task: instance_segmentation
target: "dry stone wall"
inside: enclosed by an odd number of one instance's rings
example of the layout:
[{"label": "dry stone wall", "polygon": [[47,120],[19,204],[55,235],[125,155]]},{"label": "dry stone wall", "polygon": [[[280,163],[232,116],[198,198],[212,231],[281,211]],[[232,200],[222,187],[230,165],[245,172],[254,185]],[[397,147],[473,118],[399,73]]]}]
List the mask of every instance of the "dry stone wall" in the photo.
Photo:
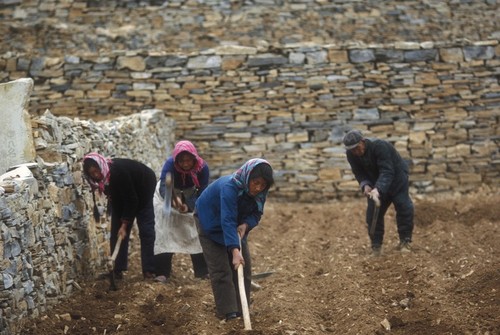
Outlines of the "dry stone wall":
[{"label": "dry stone wall", "polygon": [[[0,288],[0,335],[17,334],[26,317],[37,317],[63,298],[79,288],[78,283],[87,277],[106,270],[106,262],[109,255],[109,224],[104,217],[101,222],[95,222],[92,216],[93,203],[88,186],[83,183],[81,173],[81,159],[86,152],[98,151],[108,156],[134,158],[147,164],[156,171],[161,170],[167,146],[171,145],[173,121],[165,118],[161,111],[149,110],[128,117],[101,122],[87,121],[53,116],[50,112],[33,119],[32,124],[37,155],[35,162],[23,165],[2,176],[0,183],[0,261],[1,265]],[[97,198],[103,204],[105,200]]]},{"label": "dry stone wall", "polygon": [[[90,217],[91,202],[87,188],[82,185],[79,160],[85,152],[97,149],[105,154],[140,159],[159,172],[168,145],[179,139],[192,140],[211,167],[212,178],[231,172],[252,156],[265,156],[275,168],[277,182],[271,193],[275,200],[323,201],[360,193],[344,157],[341,139],[346,130],[357,127],[368,136],[388,138],[411,164],[411,193],[466,192],[482,187],[499,189],[500,181],[499,121],[500,115],[500,40],[498,0],[394,1],[358,0],[178,0],[172,1],[0,0],[0,83],[30,76],[35,82],[30,102],[37,161],[13,171],[21,176],[0,182],[0,250],[2,275],[0,279],[0,335],[15,333],[25,316],[36,316],[78,287],[78,280],[103,268],[108,251],[106,222],[94,223]],[[99,123],[91,120],[113,119]]]},{"label": "dry stone wall", "polygon": [[393,45],[373,45],[365,48],[308,44],[293,45],[280,49],[266,49],[238,46],[223,46],[188,55],[124,51],[97,55],[68,55],[62,59],[45,57],[31,59],[18,55],[4,60],[3,70],[12,75],[31,75],[39,85],[35,85],[31,108],[34,115],[48,108],[55,114],[91,118],[96,116],[129,114],[144,108],[159,108],[176,121],[176,138],[193,140],[211,167],[214,177],[231,172],[249,157],[264,156],[270,160],[277,172],[276,196],[285,199],[322,200],[355,195],[357,188],[346,162],[340,141],[344,132],[352,127],[363,130],[367,136],[388,138],[411,164],[411,183],[413,192],[468,191],[484,184],[499,185],[499,142],[500,72],[500,46],[497,40],[464,45],[429,43],[397,43]]},{"label": "dry stone wall", "polygon": [[447,41],[454,42],[460,40],[479,41],[500,38],[498,0],[330,0],[177,0],[173,1],[149,0],[105,0],[0,0],[0,34],[10,38],[0,41],[0,50],[22,52],[38,55],[60,55],[85,51],[94,53],[106,50],[143,50],[166,51],[187,53],[234,42],[246,46],[268,44],[276,47],[299,42],[313,42],[317,44],[341,44],[347,41],[365,43],[392,43],[400,41]]},{"label": "dry stone wall", "polygon": [[56,115],[96,119],[131,114],[147,108],[159,108],[176,121],[176,138],[193,140],[210,165],[213,178],[232,171],[250,157],[263,155],[271,161],[277,173],[276,198],[317,201],[357,194],[357,186],[347,166],[340,140],[346,129],[359,128],[369,136],[388,138],[411,164],[411,189],[413,193],[468,191],[483,184],[498,185],[499,177],[499,37],[498,0],[462,1],[374,1],[252,0],[238,1],[210,0],[144,1],[0,0],[0,33],[4,33],[7,52],[0,56],[0,82],[28,76],[36,81],[30,113],[38,115],[48,108]]}]

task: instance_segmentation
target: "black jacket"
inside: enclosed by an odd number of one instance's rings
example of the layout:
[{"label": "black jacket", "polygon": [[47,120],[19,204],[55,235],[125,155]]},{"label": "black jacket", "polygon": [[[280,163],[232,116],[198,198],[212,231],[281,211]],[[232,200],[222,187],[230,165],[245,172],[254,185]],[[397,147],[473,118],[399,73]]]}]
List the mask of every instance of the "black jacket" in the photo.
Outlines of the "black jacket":
[{"label": "black jacket", "polygon": [[366,151],[364,155],[360,157],[354,156],[351,151],[347,151],[347,159],[357,180],[362,188],[367,184],[378,189],[381,194],[388,194],[392,195],[397,193],[401,187],[406,183],[409,172],[408,166],[390,142],[378,139],[371,139],[365,138]]},{"label": "black jacket", "polygon": [[148,167],[144,164],[134,160],[119,158],[113,158],[110,167],[110,180],[106,192],[110,201],[113,212],[119,215],[121,219],[133,222],[138,212],[152,202],[153,197],[156,185],[156,176],[153,170]]}]

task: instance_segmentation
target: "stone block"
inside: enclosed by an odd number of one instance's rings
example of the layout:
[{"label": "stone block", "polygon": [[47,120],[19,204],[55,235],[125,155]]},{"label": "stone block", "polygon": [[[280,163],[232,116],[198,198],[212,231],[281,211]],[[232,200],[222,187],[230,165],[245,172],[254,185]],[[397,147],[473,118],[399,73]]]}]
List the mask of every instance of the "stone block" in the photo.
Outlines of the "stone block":
[{"label": "stone block", "polygon": [[146,65],[145,61],[142,57],[138,56],[130,57],[125,56],[121,56],[117,58],[117,68],[120,69],[126,69],[124,68],[134,71],[143,71],[146,69]]},{"label": "stone block", "polygon": [[380,114],[377,108],[359,108],[354,111],[353,115],[353,119],[356,120],[375,120],[379,119],[380,115]]},{"label": "stone block", "polygon": [[326,51],[318,51],[316,52],[310,52],[306,53],[307,64],[315,65],[318,64],[326,63],[328,55]]},{"label": "stone block", "polygon": [[240,67],[243,63],[245,60],[245,58],[241,56],[239,57],[224,57],[222,60],[222,64],[221,66],[222,70],[226,71],[230,70],[234,70]]},{"label": "stone block", "polygon": [[[266,152],[266,148],[267,149],[265,144],[261,144],[257,145],[247,145],[243,146],[243,150],[248,153],[263,153]],[[260,156],[260,154],[259,155],[256,156]]]},{"label": "stone block", "polygon": [[420,47],[419,43],[413,42],[409,42],[399,41],[395,43],[394,46],[396,49],[407,50],[418,50]]},{"label": "stone block", "polygon": [[220,68],[222,63],[222,59],[221,56],[196,56],[198,57],[189,58],[187,65],[186,65],[188,69],[203,69]]},{"label": "stone block", "polygon": [[441,48],[443,49],[439,49],[439,54],[442,60],[447,63],[458,63],[463,61],[464,59],[462,48]]},{"label": "stone block", "polygon": [[439,79],[435,73],[420,73],[415,76],[415,83],[418,84],[433,86],[437,86],[441,83]]},{"label": "stone block", "polygon": [[495,55],[495,48],[491,46],[465,46],[463,50],[465,59],[467,61],[476,60],[481,59],[479,60],[492,59]]},{"label": "stone block", "polygon": [[446,163],[432,164],[432,163],[427,166],[427,171],[432,175],[442,174],[446,173],[447,169],[447,167]]},{"label": "stone block", "polygon": [[12,72],[17,71],[17,59],[15,58],[10,58],[6,60],[5,70],[9,72]]},{"label": "stone block", "polygon": [[287,141],[292,143],[303,142],[308,142],[309,138],[307,131],[302,131],[298,132],[289,133],[286,135],[286,139]]},{"label": "stone block", "polygon": [[343,181],[336,183],[336,186],[338,190],[342,192],[347,191],[359,192],[359,185],[357,181],[356,180],[352,180],[350,181]]},{"label": "stone block", "polygon": [[418,131],[412,130],[414,131],[410,132],[409,137],[410,146],[412,149],[419,146],[419,145],[423,145],[427,140],[427,135],[425,131]]},{"label": "stone block", "polygon": [[26,78],[6,83],[0,84],[0,118],[2,121],[2,130],[0,133],[0,142],[3,143],[0,147],[0,173],[5,172],[11,166],[34,161],[35,155],[35,150],[30,118],[28,112],[29,99],[33,88],[33,79]]},{"label": "stone block", "polygon": [[424,50],[413,50],[404,52],[404,57],[405,61],[412,62],[419,62],[436,61],[437,59],[438,53],[436,49],[426,49]]},{"label": "stone block", "polygon": [[93,99],[97,98],[99,99],[108,98],[111,96],[111,92],[108,90],[92,90],[87,92],[87,97]]},{"label": "stone block", "polygon": [[403,51],[399,50],[389,49],[376,49],[375,52],[375,60],[378,62],[383,62],[387,63],[396,62],[402,62],[404,59],[404,55]]},{"label": "stone block", "polygon": [[234,141],[247,140],[251,138],[252,136],[252,134],[248,132],[241,132],[239,133],[225,133],[224,135],[224,139],[228,141]]},{"label": "stone block", "polygon": [[460,183],[465,184],[475,184],[479,185],[482,181],[482,178],[480,174],[476,173],[459,173],[459,179]]},{"label": "stone block", "polygon": [[341,169],[335,168],[323,168],[318,171],[318,173],[319,179],[324,180],[339,181],[343,180],[342,179]]},{"label": "stone block", "polygon": [[[416,124],[415,124],[413,128],[413,131],[426,131],[434,129],[436,126],[436,122],[420,122]],[[411,134],[410,135],[411,137]]]},{"label": "stone block", "polygon": [[450,190],[456,187],[458,183],[457,179],[451,178],[439,177],[435,177],[434,179],[434,183],[436,187],[436,190]]},{"label": "stone block", "polygon": [[289,60],[290,64],[304,64],[305,62],[306,55],[304,53],[300,52],[291,52],[289,56]]},{"label": "stone block", "polygon": [[354,49],[349,51],[349,58],[351,62],[356,63],[361,63],[370,62],[375,60],[375,55],[373,50],[369,49]]},{"label": "stone block", "polygon": [[250,67],[260,67],[265,66],[280,65],[287,64],[289,59],[280,55],[270,54],[263,54],[261,55],[253,56],[249,56],[249,58],[247,61],[247,65]]},{"label": "stone block", "polygon": [[372,132],[374,134],[392,133],[394,130],[394,124],[377,124],[370,126],[370,128],[369,128]]},{"label": "stone block", "polygon": [[486,140],[488,141],[484,141],[477,143],[473,143],[471,146],[471,151],[474,156],[479,157],[484,156],[482,157],[487,157],[489,156],[491,152],[493,152],[495,145],[492,141]]},{"label": "stone block", "polygon": [[215,54],[218,55],[252,55],[257,54],[257,48],[244,46],[236,45],[222,45],[224,46],[219,46],[214,49]]},{"label": "stone block", "polygon": [[145,98],[149,99],[152,95],[152,92],[150,91],[141,90],[137,90],[135,91],[127,91],[126,94],[127,96],[137,98]]}]

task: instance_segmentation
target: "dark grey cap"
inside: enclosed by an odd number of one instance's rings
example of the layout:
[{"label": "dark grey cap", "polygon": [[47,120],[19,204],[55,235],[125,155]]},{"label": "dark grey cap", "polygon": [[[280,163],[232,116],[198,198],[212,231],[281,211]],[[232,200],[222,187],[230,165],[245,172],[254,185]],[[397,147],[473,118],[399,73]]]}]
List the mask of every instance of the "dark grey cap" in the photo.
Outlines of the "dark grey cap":
[{"label": "dark grey cap", "polygon": [[343,139],[343,143],[344,145],[346,150],[350,150],[355,148],[360,142],[363,138],[363,137],[362,133],[358,130],[351,130],[345,135]]}]

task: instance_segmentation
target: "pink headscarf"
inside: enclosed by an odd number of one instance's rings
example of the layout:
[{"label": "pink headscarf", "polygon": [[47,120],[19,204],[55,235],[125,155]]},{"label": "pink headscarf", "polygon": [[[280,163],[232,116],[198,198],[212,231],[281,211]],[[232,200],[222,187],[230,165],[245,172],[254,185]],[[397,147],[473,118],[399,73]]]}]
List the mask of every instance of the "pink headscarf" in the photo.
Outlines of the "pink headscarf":
[{"label": "pink headscarf", "polygon": [[110,173],[109,172],[109,166],[112,162],[112,160],[101,155],[97,153],[90,153],[85,155],[83,159],[91,159],[95,161],[98,165],[100,169],[103,176],[103,179],[97,182],[90,177],[91,176],[86,175],[86,178],[91,186],[92,190],[98,189],[101,195],[104,191],[106,185],[109,184]]},{"label": "pink headscarf", "polygon": [[[185,178],[187,174],[190,174],[193,182],[196,186],[196,187],[200,187],[200,183],[199,183],[197,175],[202,169],[206,162],[199,156],[197,151],[194,145],[190,141],[184,140],[178,142],[175,146],[173,151],[172,156],[174,160],[174,166],[177,172],[181,174],[184,184],[185,182]],[[183,152],[187,152],[194,156],[196,161],[195,165],[193,167],[190,171],[184,171],[176,162],[176,157]]]}]

